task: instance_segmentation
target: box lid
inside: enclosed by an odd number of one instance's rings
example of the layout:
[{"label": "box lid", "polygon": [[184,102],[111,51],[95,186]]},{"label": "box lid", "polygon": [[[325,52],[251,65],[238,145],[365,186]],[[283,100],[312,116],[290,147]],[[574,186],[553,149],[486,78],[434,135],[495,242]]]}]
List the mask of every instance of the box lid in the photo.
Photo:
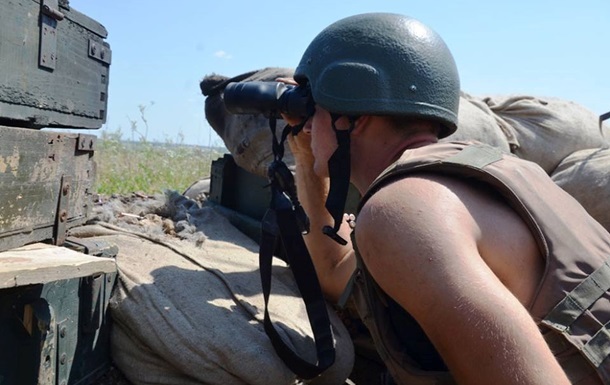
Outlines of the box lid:
[{"label": "box lid", "polygon": [[34,284],[42,284],[64,279],[80,278],[103,273],[113,273],[117,272],[115,260],[111,258],[95,257],[84,254],[62,247],[40,243],[36,243],[7,251],[0,252],[0,289],[16,287]]}]

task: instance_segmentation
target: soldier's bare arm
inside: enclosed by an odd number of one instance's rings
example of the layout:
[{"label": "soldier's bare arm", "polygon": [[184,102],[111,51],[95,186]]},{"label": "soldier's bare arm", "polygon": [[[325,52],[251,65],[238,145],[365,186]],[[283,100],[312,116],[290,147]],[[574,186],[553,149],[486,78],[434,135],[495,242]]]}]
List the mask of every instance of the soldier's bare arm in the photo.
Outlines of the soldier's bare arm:
[{"label": "soldier's bare arm", "polygon": [[[459,384],[568,384],[566,377],[550,351],[522,302],[526,302],[533,291],[523,281],[533,278],[527,276],[527,267],[537,272],[540,256],[524,223],[510,215],[501,202],[495,202],[466,184],[446,178],[423,176],[404,179],[383,188],[368,201],[359,216],[356,234],[365,263],[379,285],[418,321],[445,361]],[[522,261],[523,278],[515,277],[517,271],[492,270],[488,262],[495,267],[493,252],[505,255],[509,252]],[[521,288],[517,297],[508,289],[505,280],[512,286]]]}]

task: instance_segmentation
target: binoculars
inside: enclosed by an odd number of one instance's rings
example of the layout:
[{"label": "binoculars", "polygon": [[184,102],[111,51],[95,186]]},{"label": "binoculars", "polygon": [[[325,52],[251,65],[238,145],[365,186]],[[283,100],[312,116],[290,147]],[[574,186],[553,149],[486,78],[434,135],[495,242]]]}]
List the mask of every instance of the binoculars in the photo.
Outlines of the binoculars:
[{"label": "binoculars", "polygon": [[281,119],[283,114],[289,116],[306,118],[312,115],[314,111],[314,104],[309,87],[289,85],[281,82],[267,81],[253,81],[249,82],[233,82],[228,84],[224,91],[224,102],[228,111],[235,114],[262,114],[267,117]]}]

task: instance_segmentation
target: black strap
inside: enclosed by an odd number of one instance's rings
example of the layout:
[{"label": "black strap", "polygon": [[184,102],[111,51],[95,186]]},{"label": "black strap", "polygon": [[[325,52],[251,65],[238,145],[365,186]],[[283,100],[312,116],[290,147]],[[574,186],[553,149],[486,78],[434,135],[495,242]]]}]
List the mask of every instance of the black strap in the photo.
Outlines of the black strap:
[{"label": "black strap", "polygon": [[[274,159],[269,168],[268,173],[271,189],[271,199],[270,206],[262,220],[262,231],[259,258],[261,281],[265,304],[264,317],[264,328],[276,352],[289,369],[302,379],[313,379],[334,364],[335,356],[334,338],[326,305],[314,266],[302,236],[309,231],[309,221],[297,198],[297,193],[293,175],[282,160],[284,153],[284,143],[289,133],[297,134],[294,127],[286,126],[278,140],[276,133],[276,122],[273,118],[269,121],[272,135]],[[313,334],[316,349],[317,363],[311,363],[303,359],[286,344],[272,323],[268,309],[268,303],[271,290],[272,266],[273,254],[279,242],[282,243],[287,261],[291,268],[299,291],[304,303]],[[300,126],[304,125],[305,119]]]},{"label": "black strap", "polygon": [[334,226],[327,225],[322,228],[323,233],[341,245],[347,245],[347,241],[337,234],[342,223],[350,182],[350,153],[351,149],[350,144],[350,133],[353,131],[357,117],[353,116],[348,117],[350,124],[349,130],[340,130],[336,128],[336,121],[342,117],[337,114],[331,114],[332,126],[336,136],[338,146],[328,161],[328,165],[330,184],[329,192],[325,203],[325,207],[334,220]]},{"label": "black strap", "polygon": [[[261,243],[259,257],[261,280],[265,304],[264,319],[265,330],[279,356],[291,371],[303,379],[311,379],[317,376],[333,364],[335,359],[335,351],[330,321],[326,306],[315,270],[301,233],[291,201],[277,188],[272,185],[272,198],[270,207],[263,218]],[[316,347],[317,363],[311,363],[303,359],[284,342],[272,323],[268,309],[268,303],[271,289],[272,263],[273,252],[278,241],[282,242],[298,288],[305,304],[307,313],[311,326]]]}]

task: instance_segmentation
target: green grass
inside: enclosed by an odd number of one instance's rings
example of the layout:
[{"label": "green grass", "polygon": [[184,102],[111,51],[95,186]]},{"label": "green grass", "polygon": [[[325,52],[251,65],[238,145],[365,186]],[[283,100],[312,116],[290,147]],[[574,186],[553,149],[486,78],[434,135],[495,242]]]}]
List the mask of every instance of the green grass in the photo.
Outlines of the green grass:
[{"label": "green grass", "polygon": [[137,142],[123,141],[120,132],[112,133],[103,132],[96,145],[95,157],[97,165],[96,189],[98,193],[107,195],[116,194],[126,194],[137,192],[153,195],[168,190],[174,190],[182,192],[196,181],[210,176],[211,162],[221,156],[226,152],[223,148],[208,148],[168,142],[161,144],[148,142],[144,138]]}]

